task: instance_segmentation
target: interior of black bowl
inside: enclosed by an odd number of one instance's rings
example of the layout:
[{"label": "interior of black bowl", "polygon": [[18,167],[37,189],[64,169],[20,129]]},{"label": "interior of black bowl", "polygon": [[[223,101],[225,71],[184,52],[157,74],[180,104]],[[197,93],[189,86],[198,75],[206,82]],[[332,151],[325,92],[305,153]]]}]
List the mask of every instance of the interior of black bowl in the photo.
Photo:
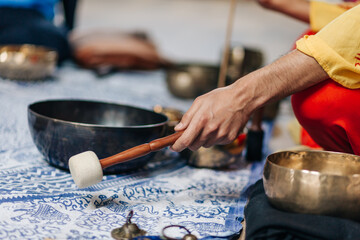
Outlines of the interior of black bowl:
[{"label": "interior of black bowl", "polygon": [[35,113],[52,119],[66,121],[72,123],[77,123],[95,125],[103,127],[144,127],[148,125],[161,124],[167,121],[166,117],[160,114],[147,110],[130,106],[108,103],[91,101],[71,100],[63,100],[61,101],[48,101],[35,103],[29,106],[29,109]]}]

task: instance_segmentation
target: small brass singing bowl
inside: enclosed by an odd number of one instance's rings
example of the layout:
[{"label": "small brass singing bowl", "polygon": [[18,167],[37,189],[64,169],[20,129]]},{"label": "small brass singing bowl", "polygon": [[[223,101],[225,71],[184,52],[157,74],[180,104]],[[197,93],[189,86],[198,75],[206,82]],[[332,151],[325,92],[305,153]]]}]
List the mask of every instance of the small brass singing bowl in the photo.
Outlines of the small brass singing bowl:
[{"label": "small brass singing bowl", "polygon": [[332,216],[350,219],[356,221],[360,221],[360,156],[335,152],[321,151],[285,151],[271,154],[267,157],[263,174],[264,189],[270,203],[275,207],[284,211],[309,214],[315,214]]},{"label": "small brass singing bowl", "polygon": [[46,47],[28,44],[21,45],[0,45],[0,77],[15,80],[42,80],[46,78],[51,76],[55,70],[58,56],[57,52],[54,50]]}]

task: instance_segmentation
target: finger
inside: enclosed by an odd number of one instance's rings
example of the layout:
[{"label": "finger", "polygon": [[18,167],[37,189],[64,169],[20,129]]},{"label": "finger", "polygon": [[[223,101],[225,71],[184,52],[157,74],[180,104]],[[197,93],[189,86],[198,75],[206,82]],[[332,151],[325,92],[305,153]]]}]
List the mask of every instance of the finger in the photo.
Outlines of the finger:
[{"label": "finger", "polygon": [[213,137],[212,136],[207,139],[202,141],[201,142],[201,146],[194,146],[194,149],[199,149],[197,148],[203,147],[208,148],[213,146],[215,141]]},{"label": "finger", "polygon": [[180,131],[186,129],[190,122],[193,116],[190,111],[189,113],[189,111],[185,113],[179,123],[175,126],[174,130],[176,131]]},{"label": "finger", "polygon": [[232,130],[225,136],[219,139],[216,144],[221,145],[225,145],[230,143],[234,141],[239,135],[241,131],[240,130],[236,130],[234,129]]},{"label": "finger", "polygon": [[[204,143],[203,146],[207,148],[212,146],[215,145],[223,145],[228,144],[234,141],[237,137],[241,131],[236,127],[234,126],[230,126],[226,127],[222,126],[217,131],[212,134],[207,139]],[[229,129],[230,127],[230,130],[223,130],[225,129]]]},{"label": "finger", "polygon": [[197,151],[205,142],[206,140],[202,137],[201,132],[196,138],[188,147],[189,149],[193,151]]},{"label": "finger", "polygon": [[194,115],[197,111],[198,107],[196,103],[194,102],[193,104],[183,116],[180,122],[180,123],[177,124],[174,129],[176,131],[180,131],[186,129],[191,121]]},{"label": "finger", "polygon": [[208,148],[209,148],[215,145],[217,141],[218,140],[214,137],[209,137],[209,138],[203,145],[203,147]]},{"label": "finger", "polygon": [[210,144],[213,145],[213,142],[217,141],[217,136],[218,128],[214,126],[216,126],[216,124],[213,126],[209,126],[209,123],[204,125],[206,126],[204,127],[203,127],[202,131],[189,147],[190,149],[194,151],[200,148],[202,146],[207,147],[209,147],[204,145]]},{"label": "finger", "polygon": [[172,146],[171,148],[175,151],[181,151],[188,147],[192,145],[196,138],[200,135],[202,131],[202,127],[200,126],[199,125],[197,120],[195,119],[197,118],[193,118],[188,126],[183,133],[179,138]]},{"label": "finger", "polygon": [[213,137],[208,139],[203,145],[205,148],[213,147],[211,146],[218,145],[224,145],[230,142],[227,141],[227,137],[217,138],[216,137],[216,136]]}]

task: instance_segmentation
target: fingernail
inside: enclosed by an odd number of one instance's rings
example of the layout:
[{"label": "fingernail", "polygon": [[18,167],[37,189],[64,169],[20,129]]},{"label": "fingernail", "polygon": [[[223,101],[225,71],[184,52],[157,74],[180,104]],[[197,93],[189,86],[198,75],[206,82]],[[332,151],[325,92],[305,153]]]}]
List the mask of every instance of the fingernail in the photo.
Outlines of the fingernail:
[{"label": "fingernail", "polygon": [[180,123],[176,125],[174,129],[177,130],[181,130],[183,127],[183,125],[180,121]]}]

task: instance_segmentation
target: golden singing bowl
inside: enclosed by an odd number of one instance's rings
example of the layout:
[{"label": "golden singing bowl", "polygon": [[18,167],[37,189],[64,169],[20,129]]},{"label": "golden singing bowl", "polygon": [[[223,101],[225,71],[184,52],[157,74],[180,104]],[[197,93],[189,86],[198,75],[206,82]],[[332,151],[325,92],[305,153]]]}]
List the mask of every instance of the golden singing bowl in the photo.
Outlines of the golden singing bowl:
[{"label": "golden singing bowl", "polygon": [[268,156],[264,167],[263,178],[265,192],[271,204],[282,210],[299,213],[327,215],[345,218],[360,221],[360,156],[341,153],[322,151],[286,151],[274,153]]},{"label": "golden singing bowl", "polygon": [[4,45],[0,46],[0,77],[16,80],[39,80],[43,79],[52,75],[55,69],[58,55],[56,51],[45,47],[32,45],[28,44],[22,45]]},{"label": "golden singing bowl", "polygon": [[166,74],[166,79],[168,88],[171,93],[175,96],[181,98],[195,98],[216,88],[217,84],[219,71],[219,67],[215,65],[211,65],[204,63],[182,63],[173,65],[167,69]]}]

